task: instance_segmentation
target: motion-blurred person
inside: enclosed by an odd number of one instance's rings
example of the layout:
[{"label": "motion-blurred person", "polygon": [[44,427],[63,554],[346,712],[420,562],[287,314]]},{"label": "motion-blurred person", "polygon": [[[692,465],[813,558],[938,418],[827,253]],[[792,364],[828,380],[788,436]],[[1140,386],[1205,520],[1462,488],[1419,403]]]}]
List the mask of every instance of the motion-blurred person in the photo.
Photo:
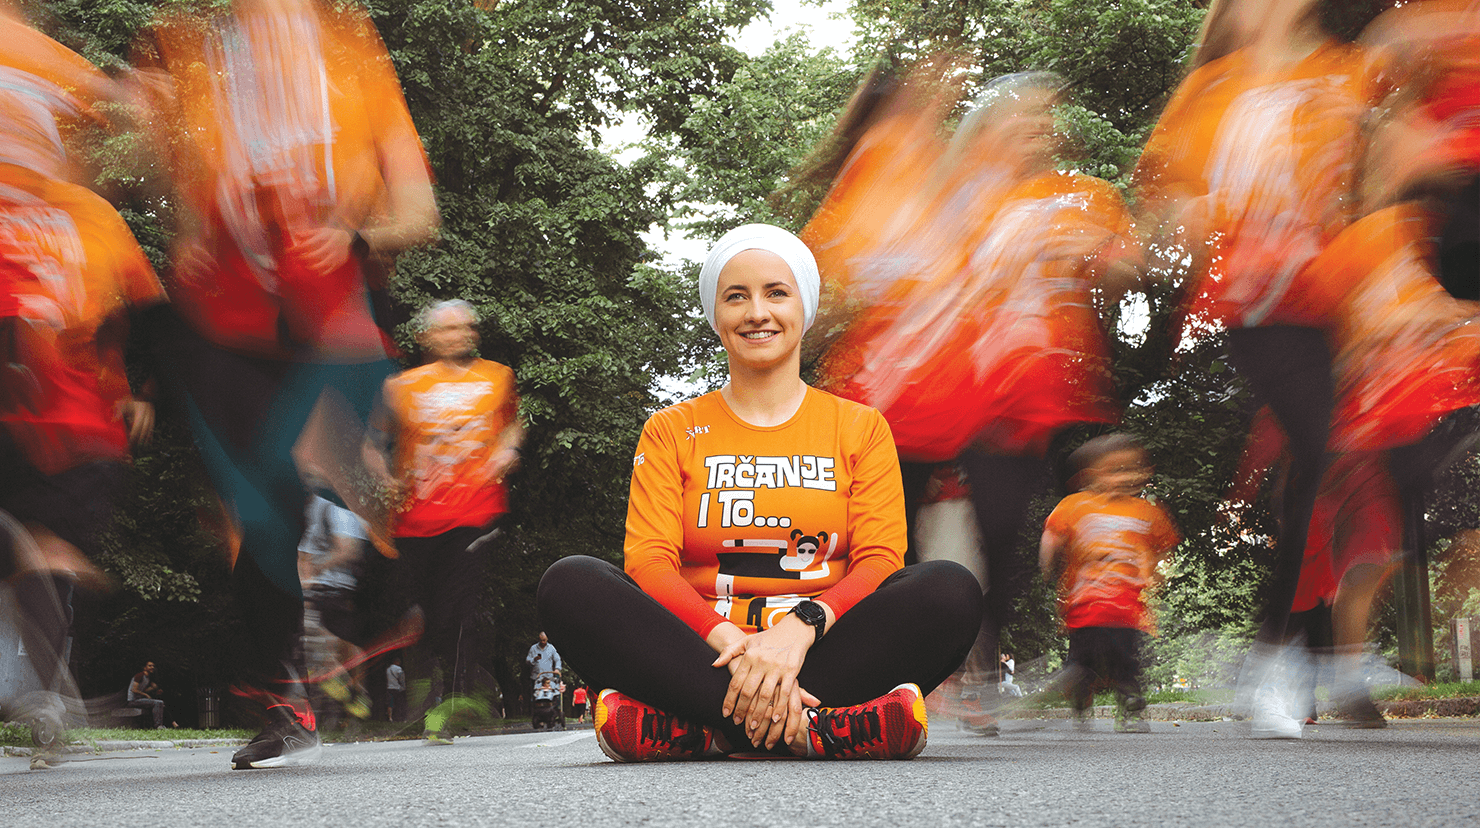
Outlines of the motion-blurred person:
[{"label": "motion-blurred person", "polygon": [[362,654],[356,643],[364,641],[364,614],[356,606],[362,569],[369,539],[362,520],[339,502],[337,496],[310,475],[310,489],[305,518],[306,529],[300,544],[300,579],[306,594],[304,633],[308,664],[320,688],[353,716],[364,720],[370,713],[369,699],[363,684]]},{"label": "motion-blurred person", "polygon": [[303,671],[293,646],[301,628],[303,599],[295,565],[303,527],[303,489],[291,455],[316,404],[334,405],[350,419],[367,417],[379,386],[391,370],[384,339],[373,318],[365,276],[376,259],[434,239],[438,221],[427,166],[388,55],[368,17],[358,7],[310,0],[237,0],[198,15],[169,15],[139,44],[138,61],[163,115],[156,132],[177,176],[180,219],[170,289],[178,314],[167,355],[179,399],[216,488],[237,526],[233,575],[247,648],[237,659],[236,694],[266,708],[268,727],[231,758],[234,769],[300,764],[317,758],[321,749],[313,714],[296,684]]},{"label": "motion-blurred person", "polygon": [[1324,15],[1341,5],[1323,0],[1217,0],[1206,14],[1192,71],[1175,92],[1148,141],[1134,176],[1146,205],[1166,229],[1161,246],[1193,257],[1194,280],[1187,327],[1201,333],[1227,328],[1230,360],[1260,401],[1270,406],[1289,439],[1291,461],[1282,500],[1272,582],[1256,643],[1240,681],[1240,703],[1251,705],[1255,737],[1298,737],[1300,724],[1290,715],[1276,665],[1322,474],[1334,396],[1331,352],[1322,333],[1333,309],[1313,300],[1314,282],[1308,266],[1351,220],[1350,190],[1361,122],[1372,95],[1364,54],[1326,29]]},{"label": "motion-blurred person", "polygon": [[102,198],[68,180],[79,169],[67,148],[69,136],[97,117],[96,103],[117,96],[111,83],[85,60],[20,22],[9,2],[0,2],[0,35],[7,45],[0,55],[0,357],[0,508],[5,526],[0,541],[0,574],[15,587],[25,651],[44,691],[36,699],[0,700],[10,718],[31,723],[34,741],[45,751],[54,748],[63,724],[63,691],[70,683],[62,653],[72,614],[72,590],[81,579],[100,583],[100,573],[90,562],[125,478],[130,446],[148,440],[153,425],[153,407],[130,389],[122,358],[131,316],[162,300],[164,291],[122,218]]},{"label": "motion-blurred person", "polygon": [[1077,719],[1083,724],[1091,714],[1094,684],[1100,679],[1109,680],[1117,696],[1115,732],[1150,732],[1141,714],[1146,704],[1140,679],[1142,644],[1154,624],[1143,602],[1144,593],[1159,580],[1157,566],[1180,539],[1165,507],[1139,496],[1150,476],[1149,458],[1139,441],[1127,434],[1117,433],[1091,439],[1070,455],[1069,464],[1079,491],[1060,502],[1046,521],[1040,548],[1040,568],[1051,579],[1058,569],[1061,617],[1069,633],[1069,696]]},{"label": "motion-blurred person", "polygon": [[[403,575],[425,618],[424,642],[441,668],[445,696],[451,701],[469,695],[483,647],[476,616],[485,573],[485,547],[496,531],[494,525],[507,510],[506,476],[516,467],[524,432],[517,418],[518,398],[513,371],[504,365],[477,357],[478,317],[469,303],[452,299],[426,308],[418,317],[419,342],[429,362],[385,381],[365,448],[365,462],[397,502],[392,527]],[[451,710],[438,708],[426,714],[428,738],[437,739]]]},{"label": "motion-blurred person", "polygon": [[1369,125],[1358,195],[1363,217],[1341,233],[1312,265],[1337,309],[1331,331],[1336,393],[1330,449],[1367,460],[1357,484],[1345,486],[1364,507],[1358,515],[1362,548],[1335,551],[1343,560],[1333,613],[1338,658],[1335,701],[1361,723],[1382,723],[1367,694],[1360,662],[1374,598],[1392,571],[1401,522],[1421,517],[1413,507],[1442,471],[1480,437],[1475,411],[1480,402],[1480,303],[1454,298],[1439,280],[1435,240],[1446,219],[1444,208],[1471,170],[1480,169],[1480,145],[1455,140],[1474,126],[1436,117],[1431,102],[1434,87],[1451,79],[1442,71],[1412,81],[1389,96]]},{"label": "motion-blurred person", "polygon": [[165,714],[164,716],[165,703],[159,696],[161,689],[152,679],[156,668],[154,662],[148,661],[142,670],[131,678],[126,695],[126,706],[150,711],[155,729],[164,729]]},{"label": "motion-blurred person", "polygon": [[1085,424],[1115,422],[1119,415],[1096,303],[1114,303],[1135,280],[1139,259],[1129,214],[1119,194],[1103,180],[1053,169],[1060,138],[1054,131],[1053,108],[1061,99],[1064,81],[1051,73],[1033,72],[1000,77],[987,84],[936,166],[930,185],[941,193],[918,232],[932,244],[918,245],[909,267],[861,314],[828,355],[824,370],[837,394],[878,407],[888,419],[902,459],[906,488],[912,500],[932,471],[927,463],[955,459],[964,470],[980,542],[978,575],[984,590],[986,611],[978,641],[966,666],[964,697],[968,725],[992,734],[996,724],[980,706],[979,692],[994,685],[1000,632],[1012,621],[1033,569],[1017,543],[1031,499],[1044,485],[1049,447],[1066,430]]}]

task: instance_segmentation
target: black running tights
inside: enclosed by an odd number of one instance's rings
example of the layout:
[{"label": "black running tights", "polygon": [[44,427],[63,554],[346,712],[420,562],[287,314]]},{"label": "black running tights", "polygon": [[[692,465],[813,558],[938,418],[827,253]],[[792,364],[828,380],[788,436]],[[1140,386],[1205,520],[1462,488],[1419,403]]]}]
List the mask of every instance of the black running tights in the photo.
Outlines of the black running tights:
[{"label": "black running tights", "polygon": [[1236,370],[1247,380],[1257,400],[1269,406],[1286,434],[1290,456],[1289,472],[1279,513],[1280,523],[1270,587],[1257,640],[1270,645],[1282,644],[1305,550],[1309,526],[1326,464],[1325,447],[1329,436],[1334,394],[1331,354],[1321,330],[1283,325],[1229,330],[1229,356]]},{"label": "black running tights", "polygon": [[[745,730],[720,714],[730,679],[728,669],[710,667],[717,655],[696,632],[638,587],[632,579],[615,566],[594,558],[574,555],[555,562],[544,575],[538,589],[537,605],[541,624],[566,658],[592,688],[613,688],[682,719],[714,727],[734,746],[747,745]],[[982,611],[982,596],[976,580],[965,568],[951,562],[928,562],[897,571],[834,623],[826,636],[810,650],[797,682],[826,706],[847,706],[871,700],[906,682],[915,682],[927,693],[943,681],[963,662],[976,637]]]}]

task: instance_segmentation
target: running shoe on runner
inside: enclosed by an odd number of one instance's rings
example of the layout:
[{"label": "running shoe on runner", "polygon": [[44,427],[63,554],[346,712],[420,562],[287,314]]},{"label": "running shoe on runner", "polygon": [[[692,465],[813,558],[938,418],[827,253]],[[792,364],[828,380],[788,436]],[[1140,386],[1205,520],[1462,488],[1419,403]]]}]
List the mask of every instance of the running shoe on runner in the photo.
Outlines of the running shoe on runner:
[{"label": "running shoe on runner", "polygon": [[722,755],[709,728],[684,721],[612,689],[607,689],[598,694],[594,712],[595,732],[598,744],[607,756],[618,762],[628,762],[695,759]]},{"label": "running shoe on runner", "polygon": [[926,744],[928,721],[922,693],[917,685],[909,683],[900,685],[887,694],[864,704],[840,708],[808,708],[808,756],[841,759],[865,758],[882,759],[909,759],[919,754]]},{"label": "running shoe on runner", "polygon": [[1118,699],[1114,725],[1114,731],[1118,733],[1151,733],[1150,725],[1143,717],[1142,712],[1146,706],[1146,698],[1139,696],[1129,696]]},{"label": "running shoe on runner", "polygon": [[322,753],[322,744],[315,728],[313,712],[298,713],[290,704],[280,704],[269,707],[268,714],[273,723],[232,756],[232,769],[270,768],[305,765],[316,761]]}]

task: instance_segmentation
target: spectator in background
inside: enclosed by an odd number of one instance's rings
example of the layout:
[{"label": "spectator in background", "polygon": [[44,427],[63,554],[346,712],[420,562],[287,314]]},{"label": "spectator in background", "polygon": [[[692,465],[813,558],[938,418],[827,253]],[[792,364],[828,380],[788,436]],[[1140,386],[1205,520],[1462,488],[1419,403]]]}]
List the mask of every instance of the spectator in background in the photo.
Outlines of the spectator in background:
[{"label": "spectator in background", "polygon": [[1023,690],[1014,683],[1015,667],[1015,661],[1011,653],[1005,651],[999,656],[1000,668],[1000,679],[998,687],[999,694],[1017,697],[1023,697]]},{"label": "spectator in background", "polygon": [[160,693],[160,687],[151,679],[157,667],[154,662],[148,661],[140,672],[132,677],[127,692],[127,706],[151,712],[155,729],[164,729],[164,711],[165,703],[156,696]]},{"label": "spectator in background", "polygon": [[401,656],[395,656],[386,670],[387,706],[389,720],[393,722],[404,721],[406,717],[406,696],[405,675],[401,663]]},{"label": "spectator in background", "polygon": [[539,687],[541,679],[552,674],[558,674],[562,668],[561,658],[555,647],[549,643],[547,634],[541,631],[538,642],[530,647],[526,659],[531,669],[531,677],[535,687]]},{"label": "spectator in background", "polygon": [[578,723],[584,723],[588,692],[587,689],[583,683],[578,683],[573,692],[572,699],[572,711],[577,717]]}]

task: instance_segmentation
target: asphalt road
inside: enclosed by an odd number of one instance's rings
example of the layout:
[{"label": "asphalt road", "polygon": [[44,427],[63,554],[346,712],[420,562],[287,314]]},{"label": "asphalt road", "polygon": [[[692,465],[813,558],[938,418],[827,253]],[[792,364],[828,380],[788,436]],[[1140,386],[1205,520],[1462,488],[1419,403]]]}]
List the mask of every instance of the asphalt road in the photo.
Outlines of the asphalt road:
[{"label": "asphalt road", "polygon": [[401,742],[330,745],[319,763],[301,768],[231,772],[228,747],[121,752],[75,758],[52,770],[30,771],[25,757],[0,758],[0,824],[18,826],[297,826],[301,825],[408,826],[516,825],[521,826],[748,826],[999,825],[1314,826],[1318,825],[1471,826],[1480,824],[1480,720],[1403,721],[1381,731],[1315,726],[1298,742],[1251,741],[1238,723],[1153,723],[1151,735],[1114,735],[1103,720],[1089,733],[1060,722],[1009,721],[1001,738],[977,738],[937,721],[924,754],[910,762],[823,762],[731,759],[700,763],[621,765],[606,761],[589,730],[466,738],[447,748]]}]

